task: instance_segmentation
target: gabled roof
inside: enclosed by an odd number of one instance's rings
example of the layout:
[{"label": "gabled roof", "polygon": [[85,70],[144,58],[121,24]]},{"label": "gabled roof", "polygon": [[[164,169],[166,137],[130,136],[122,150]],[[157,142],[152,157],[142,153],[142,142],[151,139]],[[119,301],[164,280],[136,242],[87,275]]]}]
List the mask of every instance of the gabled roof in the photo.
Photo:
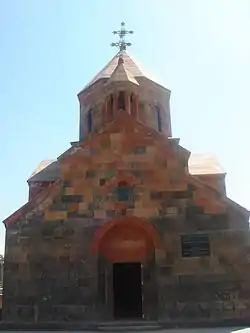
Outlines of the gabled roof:
[{"label": "gabled roof", "polygon": [[53,181],[58,179],[59,177],[59,162],[56,160],[43,160],[34,171],[31,175],[28,180],[28,182],[33,181],[33,182],[48,181]]},{"label": "gabled roof", "polygon": [[110,78],[112,74],[117,67],[119,58],[122,57],[124,61],[124,67],[135,79],[141,77],[147,78],[152,81],[161,85],[161,84],[157,82],[158,81],[154,79],[152,75],[141,69],[141,65],[140,68],[135,62],[128,54],[124,49],[123,51],[119,51],[108,63],[87,85],[80,91],[80,93],[101,79],[106,79]]},{"label": "gabled roof", "polygon": [[[188,164],[189,164],[189,171],[191,175],[206,175],[225,174],[225,172],[218,162],[214,157],[209,155],[195,154],[191,153]],[[59,160],[45,160],[40,163],[37,168],[32,174],[28,181],[28,182],[32,181],[36,182],[43,181],[53,181],[59,178]]]},{"label": "gabled roof", "polygon": [[193,175],[217,175],[221,174],[225,175],[225,171],[224,170],[214,156],[202,154],[191,154],[189,161],[189,172]]}]

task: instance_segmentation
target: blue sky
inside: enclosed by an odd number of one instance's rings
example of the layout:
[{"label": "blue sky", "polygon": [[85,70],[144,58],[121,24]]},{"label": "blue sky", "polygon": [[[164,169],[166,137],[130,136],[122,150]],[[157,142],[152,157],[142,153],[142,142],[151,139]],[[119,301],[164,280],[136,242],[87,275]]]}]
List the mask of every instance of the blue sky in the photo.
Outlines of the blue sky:
[{"label": "blue sky", "polygon": [[[28,193],[26,181],[32,171],[42,159],[56,157],[69,147],[69,142],[78,139],[78,129],[79,109],[76,95],[80,90],[110,59],[116,51],[109,46],[114,39],[111,31],[120,27],[120,21],[125,21],[129,29],[136,30],[131,39],[133,45],[130,49],[130,54],[159,78],[164,85],[172,91],[171,106],[173,136],[181,138],[181,145],[196,153],[211,153],[215,155],[227,172],[227,190],[230,197],[250,210],[249,188],[250,182],[250,156],[248,150],[250,114],[250,43],[250,0],[127,0],[122,2],[110,0],[103,1],[65,0],[0,0],[0,98],[1,126],[0,137],[2,144],[0,171],[1,176],[0,207],[0,221],[26,202]],[[4,227],[0,225],[0,254],[4,248]]]}]

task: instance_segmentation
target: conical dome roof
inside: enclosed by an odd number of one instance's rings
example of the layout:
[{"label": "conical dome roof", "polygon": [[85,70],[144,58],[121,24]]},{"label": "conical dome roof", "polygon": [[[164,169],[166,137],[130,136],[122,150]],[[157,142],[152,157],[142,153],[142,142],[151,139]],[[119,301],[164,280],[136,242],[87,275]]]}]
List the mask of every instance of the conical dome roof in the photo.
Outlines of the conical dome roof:
[{"label": "conical dome roof", "polygon": [[153,77],[153,76],[149,74],[144,71],[143,72],[140,65],[140,68],[131,57],[125,50],[122,50],[117,53],[100,72],[84,87],[80,93],[101,79],[107,79],[111,77],[117,67],[119,59],[120,58],[124,59],[123,60],[123,66],[124,68],[130,76],[134,78],[135,80],[140,77],[144,77],[159,84]]}]

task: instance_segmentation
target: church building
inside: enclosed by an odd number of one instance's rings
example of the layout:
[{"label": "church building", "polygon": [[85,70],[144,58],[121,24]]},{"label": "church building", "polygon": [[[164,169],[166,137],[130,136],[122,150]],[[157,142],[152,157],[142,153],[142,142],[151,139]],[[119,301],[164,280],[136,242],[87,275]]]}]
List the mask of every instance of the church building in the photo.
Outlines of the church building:
[{"label": "church building", "polygon": [[127,52],[126,34],[132,33],[122,24],[121,29],[114,32],[121,38],[114,45],[120,50],[109,62],[78,94],[80,109],[79,140],[71,143],[70,148],[52,161],[43,161],[28,180],[29,190],[29,201],[5,220],[6,234],[3,304],[3,320],[7,322],[101,322],[119,320],[132,320],[155,321],[176,324],[185,323],[204,324],[240,323],[250,321],[250,253],[249,212],[226,196],[225,173],[213,156],[194,155],[180,144],[179,139],[172,135],[170,108],[170,90],[160,84],[141,70]]}]

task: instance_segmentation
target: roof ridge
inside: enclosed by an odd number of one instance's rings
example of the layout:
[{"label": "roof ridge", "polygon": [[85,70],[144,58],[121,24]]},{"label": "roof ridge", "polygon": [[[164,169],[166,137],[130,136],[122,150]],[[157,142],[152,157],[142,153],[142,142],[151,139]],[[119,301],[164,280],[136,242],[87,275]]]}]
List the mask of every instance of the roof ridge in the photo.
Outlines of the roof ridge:
[{"label": "roof ridge", "polygon": [[115,69],[109,78],[107,83],[113,81],[128,81],[133,83],[137,85],[139,85],[139,84],[132,73],[127,69],[123,59],[122,57],[119,57],[118,63]]},{"label": "roof ridge", "polygon": [[110,65],[121,52],[122,51],[118,51],[118,53],[116,53],[113,57],[99,72],[88,82],[80,92],[79,94],[83,92],[83,91],[89,87],[98,80],[98,78],[102,72],[104,72]]}]

